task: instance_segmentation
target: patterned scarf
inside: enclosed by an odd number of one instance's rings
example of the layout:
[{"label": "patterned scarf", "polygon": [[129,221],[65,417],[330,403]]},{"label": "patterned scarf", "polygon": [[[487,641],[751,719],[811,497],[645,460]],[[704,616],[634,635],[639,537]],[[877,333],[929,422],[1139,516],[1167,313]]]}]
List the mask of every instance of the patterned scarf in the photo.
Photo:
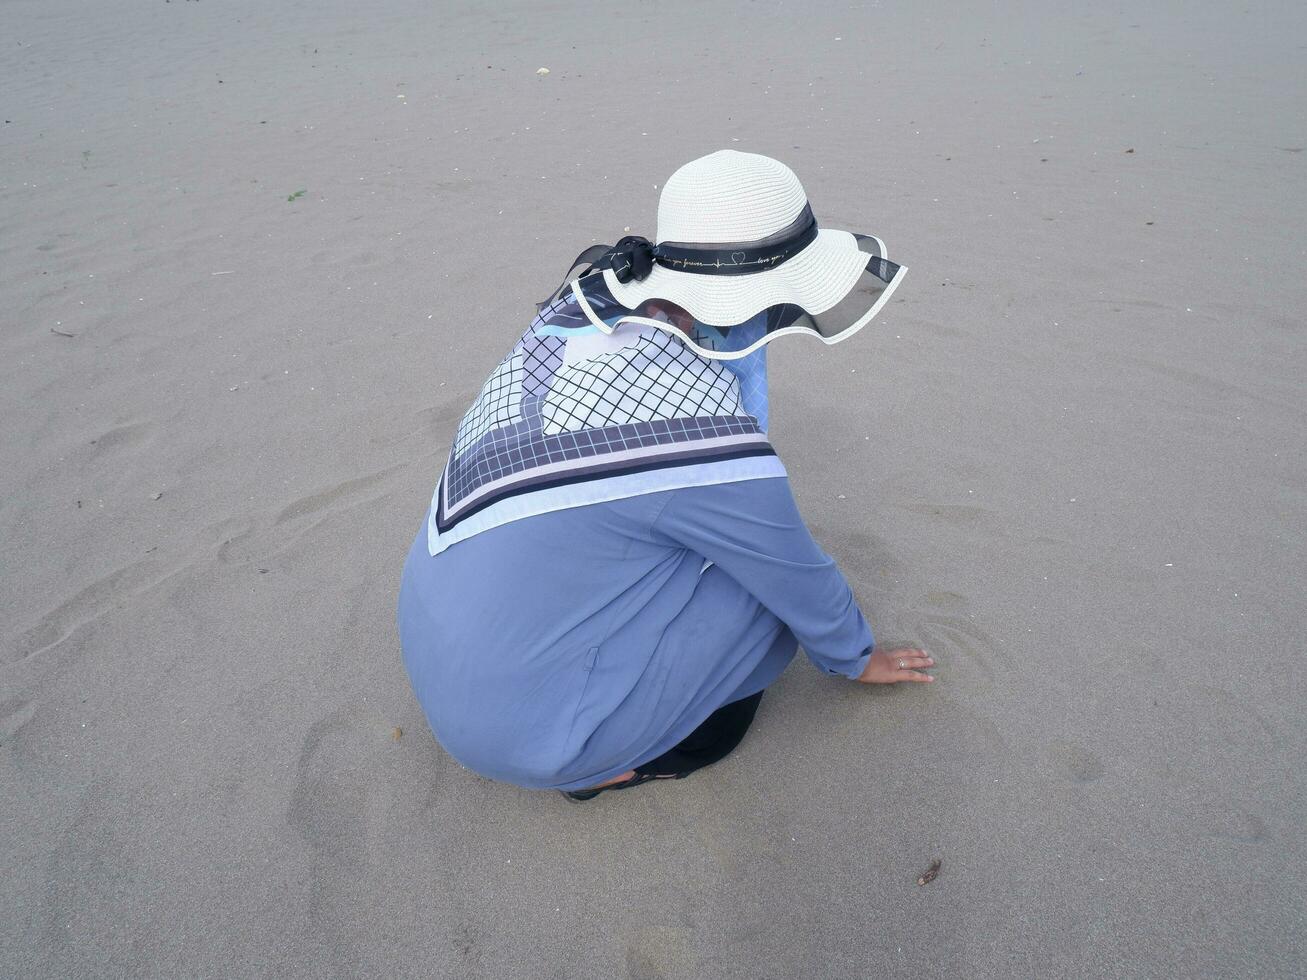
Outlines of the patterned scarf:
[{"label": "patterned scarf", "polygon": [[[483,530],[540,513],[669,489],[786,475],[766,436],[767,408],[765,345],[746,357],[728,361],[708,360],[692,351],[674,334],[654,326],[618,322],[627,311],[603,289],[586,296],[593,311],[615,330],[608,335],[591,324],[570,291],[542,311],[491,374],[459,424],[450,455],[434,495],[428,521],[428,551],[433,555]],[[731,329],[734,349],[739,349],[740,333],[765,334],[765,313]],[[695,323],[690,327],[695,340],[708,349],[725,331]]]}]

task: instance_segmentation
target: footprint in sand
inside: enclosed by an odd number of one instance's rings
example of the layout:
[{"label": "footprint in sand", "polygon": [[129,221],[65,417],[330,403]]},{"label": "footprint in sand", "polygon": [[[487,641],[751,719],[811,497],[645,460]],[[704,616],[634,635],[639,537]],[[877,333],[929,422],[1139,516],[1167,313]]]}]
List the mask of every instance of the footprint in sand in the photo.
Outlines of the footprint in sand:
[{"label": "footprint in sand", "polygon": [[35,714],[35,708],[28,699],[21,696],[17,696],[8,699],[0,704],[0,738],[7,742],[19,733],[22,727],[28,723]]},{"label": "footprint in sand", "polygon": [[349,498],[356,498],[360,493],[384,482],[387,478],[403,468],[403,463],[372,474],[340,482],[322,491],[304,497],[287,504],[275,517],[274,524],[279,525],[299,517],[332,508],[339,502],[343,501],[346,507],[355,501]]},{"label": "footprint in sand", "polygon": [[89,624],[113,608],[126,605],[132,598],[163,583],[186,568],[184,564],[170,568],[159,562],[147,559],[127,565],[105,576],[55,606],[35,624],[18,635],[11,646],[7,645],[0,654],[0,662],[15,663],[41,653],[66,639],[80,628]]},{"label": "footprint in sand", "polygon": [[43,933],[54,961],[61,961],[62,968],[51,966],[49,975],[87,975],[104,970],[104,960],[92,967],[81,936],[104,934],[123,927],[124,897],[136,893],[144,876],[133,857],[132,834],[125,814],[114,813],[109,779],[98,779],[49,829],[53,835],[43,871],[44,896],[28,913],[43,920]]},{"label": "footprint in sand", "polygon": [[[286,823],[307,847],[307,912],[314,943],[320,947],[323,961],[338,965],[340,975],[363,976],[377,973],[369,959],[378,940],[358,908],[376,900],[370,890],[385,867],[386,825],[395,821],[396,781],[394,728],[363,708],[345,707],[329,712],[312,724],[304,735],[295,764],[295,781],[284,809]],[[435,773],[422,770],[422,787],[435,792],[440,782]],[[415,806],[417,788],[407,801]],[[459,873],[450,860],[451,875]],[[379,848],[377,861],[373,857],[373,847]]]},{"label": "footprint in sand", "polygon": [[[368,761],[373,752],[367,727],[358,711],[342,710],[331,713],[311,726],[302,744],[297,763],[297,778],[287,810],[287,820],[303,837],[318,858],[330,866],[354,869],[362,867],[366,860],[361,843],[366,840],[367,810]],[[324,886],[323,876],[315,872],[315,890]]]},{"label": "footprint in sand", "polygon": [[139,421],[119,425],[106,430],[91,438],[89,442],[95,454],[125,449],[136,449],[144,447],[153,441],[156,427],[152,421]]},{"label": "footprint in sand", "polygon": [[692,954],[689,945],[689,929],[674,927],[643,927],[630,939],[626,952],[627,980],[657,980],[694,975]]},{"label": "footprint in sand", "polygon": [[303,839],[310,851],[307,905],[310,924],[327,957],[349,975],[360,975],[367,938],[361,933],[356,907],[362,896],[357,890],[367,878],[368,853],[370,762],[375,759],[369,729],[358,712],[346,709],[328,714],[310,727],[299,752],[296,782],[286,809],[286,821]]},{"label": "footprint in sand", "polygon": [[[843,567],[847,565],[857,582],[869,588],[884,590],[890,582],[897,580],[904,573],[904,566],[895,556],[884,539],[864,531],[852,531],[831,542],[831,553]],[[820,538],[819,529],[811,525],[813,536]]]},{"label": "footprint in sand", "polygon": [[[338,511],[365,502],[376,502],[391,494],[392,490],[368,493],[381,486],[409,464],[398,464],[372,474],[344,481],[287,503],[273,516],[257,523],[247,519],[230,519],[213,528],[219,539],[217,558],[223,564],[243,564],[256,558],[264,560],[285,550],[323,519]],[[305,524],[301,519],[316,516],[318,520]]]},{"label": "footprint in sand", "polygon": [[1212,836],[1240,843],[1259,844],[1268,840],[1270,835],[1266,822],[1261,816],[1239,805],[1223,800],[1224,805],[1213,809],[1214,813],[1207,814],[1200,822],[1206,833]]},{"label": "footprint in sand", "polygon": [[1097,780],[1106,774],[1106,769],[1102,761],[1095,753],[1080,745],[1056,740],[1049,747],[1049,752],[1062,775],[1071,781],[1079,783],[1089,783]]}]

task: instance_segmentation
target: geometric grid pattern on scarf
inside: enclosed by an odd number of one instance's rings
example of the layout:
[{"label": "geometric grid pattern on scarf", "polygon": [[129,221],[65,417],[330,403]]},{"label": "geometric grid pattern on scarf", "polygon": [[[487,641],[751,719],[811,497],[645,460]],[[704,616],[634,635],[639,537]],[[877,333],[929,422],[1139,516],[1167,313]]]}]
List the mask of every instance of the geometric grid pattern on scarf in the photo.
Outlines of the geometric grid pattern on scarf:
[{"label": "geometric grid pattern on scarf", "polygon": [[[526,476],[530,470],[547,464],[572,463],[582,467],[602,462],[607,455],[675,445],[691,450],[706,439],[760,434],[756,420],[744,410],[737,379],[717,362],[705,361],[677,339],[660,331],[639,339],[615,358],[612,351],[571,365],[562,364],[566,338],[537,334],[532,326],[492,374],[460,423],[444,478],[444,490],[451,510],[482,486],[509,476]],[[546,410],[552,419],[546,432]]]},{"label": "geometric grid pattern on scarf", "polygon": [[737,378],[715,362],[705,360],[669,334],[656,330],[652,336],[641,336],[637,343],[558,368],[541,407],[544,434],[549,435],[637,422],[709,416],[744,415]]},{"label": "geometric grid pattern on scarf", "polygon": [[549,388],[555,373],[562,364],[562,355],[567,342],[563,337],[544,336],[533,337],[531,343],[524,345],[524,368],[525,374],[522,384],[523,394],[527,396],[544,396]]},{"label": "geometric grid pattern on scarf", "polygon": [[513,424],[521,419],[521,402],[523,393],[524,357],[522,350],[516,347],[495,369],[487,380],[471,408],[461,421],[455,438],[454,453],[460,455],[485,434],[493,429]]},{"label": "geometric grid pattern on scarf", "polygon": [[692,447],[694,443],[718,437],[756,435],[760,431],[753,416],[744,415],[664,419],[638,423],[630,423],[545,436],[540,429],[540,418],[537,414],[512,425],[491,431],[469,454],[449,460],[445,475],[446,490],[451,508],[456,508],[462,500],[485,484],[547,464],[567,462],[602,462],[604,455],[616,452],[672,445]]},{"label": "geometric grid pattern on scarf", "polygon": [[[763,345],[759,349],[744,357],[723,362],[724,366],[734,374],[739,382],[741,399],[745,412],[756,417],[762,430],[766,431],[768,426],[767,345]],[[746,321],[729,329],[729,341],[720,328],[708,327],[696,321],[691,332],[692,339],[702,347],[712,350],[740,350],[763,338],[767,332],[765,311]]]}]

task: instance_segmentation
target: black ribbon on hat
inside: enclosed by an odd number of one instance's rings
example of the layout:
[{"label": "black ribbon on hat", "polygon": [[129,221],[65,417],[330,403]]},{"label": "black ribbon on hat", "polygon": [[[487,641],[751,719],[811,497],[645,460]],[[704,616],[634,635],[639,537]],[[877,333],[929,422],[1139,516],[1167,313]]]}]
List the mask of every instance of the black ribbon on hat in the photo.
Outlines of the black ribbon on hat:
[{"label": "black ribbon on hat", "polygon": [[633,278],[641,282],[651,272],[657,256],[656,247],[650,240],[642,236],[631,235],[623,238],[597,262],[597,268],[611,268],[619,282],[628,282]]},{"label": "black ribbon on hat", "polygon": [[643,236],[625,236],[612,246],[596,245],[584,250],[571,265],[563,282],[536,309],[543,310],[572,279],[571,271],[581,265],[586,266],[580,277],[595,271],[611,270],[618,282],[643,281],[657,264],[681,272],[705,275],[741,275],[754,273],[777,267],[796,255],[816,238],[819,230],[810,205],[806,203],[799,216],[785,228],[764,238],[747,242],[701,244],[697,243],[663,242],[656,245]]}]

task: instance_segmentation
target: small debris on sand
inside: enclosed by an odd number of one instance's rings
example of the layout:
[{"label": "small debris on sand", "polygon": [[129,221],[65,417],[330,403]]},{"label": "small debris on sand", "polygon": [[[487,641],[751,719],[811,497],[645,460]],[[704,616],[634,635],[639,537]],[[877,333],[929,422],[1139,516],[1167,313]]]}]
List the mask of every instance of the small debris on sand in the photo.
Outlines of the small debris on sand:
[{"label": "small debris on sand", "polygon": [[539,67],[536,72],[537,75],[546,75],[550,73],[550,69],[546,67]]},{"label": "small debris on sand", "polygon": [[396,741],[400,740],[403,733],[401,727],[395,726],[392,731],[392,738]]},{"label": "small debris on sand", "polygon": [[1127,154],[1132,154],[1135,152],[1134,148],[1129,148],[1124,151]]},{"label": "small debris on sand", "polygon": [[917,879],[917,885],[923,886],[928,884],[935,880],[942,866],[942,860],[936,859],[931,864],[927,870]]},{"label": "small debris on sand", "polygon": [[161,499],[163,495],[162,491],[151,494],[151,499],[156,501]]},{"label": "small debris on sand", "polygon": [[52,334],[67,338],[74,338],[77,334],[62,331],[54,328],[50,328]]}]

